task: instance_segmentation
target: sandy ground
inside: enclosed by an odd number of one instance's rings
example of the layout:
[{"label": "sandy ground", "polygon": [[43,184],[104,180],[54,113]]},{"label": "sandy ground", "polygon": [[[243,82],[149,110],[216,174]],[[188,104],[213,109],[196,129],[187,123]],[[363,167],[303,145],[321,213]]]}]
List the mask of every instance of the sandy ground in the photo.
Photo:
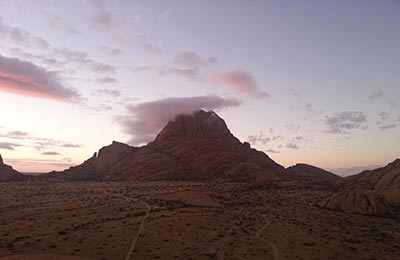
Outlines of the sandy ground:
[{"label": "sandy ground", "polygon": [[309,191],[302,189],[285,189],[251,190],[244,186],[229,184],[182,183],[90,182],[43,182],[33,181],[24,183],[0,183],[0,260],[50,259],[71,260],[95,259],[102,260],[155,259],[335,259],[400,259],[400,219],[395,217],[387,218],[348,214],[321,209],[314,205],[327,193],[323,191]]}]

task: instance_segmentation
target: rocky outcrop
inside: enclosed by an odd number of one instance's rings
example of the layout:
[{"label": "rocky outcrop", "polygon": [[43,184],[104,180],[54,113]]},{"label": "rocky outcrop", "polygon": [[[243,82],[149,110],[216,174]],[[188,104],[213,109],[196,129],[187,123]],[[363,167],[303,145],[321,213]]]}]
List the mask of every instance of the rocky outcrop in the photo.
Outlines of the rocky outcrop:
[{"label": "rocky outcrop", "polygon": [[332,196],[321,201],[319,204],[320,207],[351,213],[370,214],[384,214],[391,213],[392,211],[391,207],[382,195],[372,190],[356,190],[354,191],[350,190],[333,194]]},{"label": "rocky outcrop", "polygon": [[264,153],[251,148],[248,143],[242,143],[231,134],[224,121],[214,112],[197,111],[192,115],[180,115],[166,125],[153,142],[141,147],[133,147],[115,142],[109,146],[102,148],[99,153],[79,166],[73,167],[63,172],[54,172],[46,175],[49,177],[59,177],[71,179],[118,180],[175,180],[198,181],[245,182],[268,184],[283,177],[284,168],[272,160]]},{"label": "rocky outcrop", "polygon": [[4,164],[1,154],[0,156],[0,181],[16,181],[23,180],[24,178],[24,176],[20,173],[12,168],[11,166]]},{"label": "rocky outcrop", "polygon": [[340,192],[334,194],[320,202],[319,206],[330,209],[337,210],[341,210],[347,212],[370,214],[388,214],[400,211],[400,160],[398,159],[384,167],[373,170],[364,171],[359,174],[341,179],[336,184]]}]

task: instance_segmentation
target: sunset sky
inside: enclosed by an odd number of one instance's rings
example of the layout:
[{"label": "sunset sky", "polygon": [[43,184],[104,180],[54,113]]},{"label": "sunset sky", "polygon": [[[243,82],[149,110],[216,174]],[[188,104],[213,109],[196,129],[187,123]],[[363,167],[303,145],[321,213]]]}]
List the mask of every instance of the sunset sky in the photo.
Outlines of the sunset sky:
[{"label": "sunset sky", "polygon": [[190,0],[172,1],[30,0],[0,0],[0,152],[6,163],[23,172],[45,172],[64,169],[82,162],[100,148],[115,140],[133,145],[140,145],[152,140],[159,130],[178,113],[189,113],[199,109],[214,110],[226,121],[232,133],[242,141],[248,141],[256,148],[265,152],[278,163],[287,166],[300,162],[312,164],[344,175],[387,164],[400,156],[400,2],[395,0],[305,1],[253,1],[241,0],[200,1]]}]

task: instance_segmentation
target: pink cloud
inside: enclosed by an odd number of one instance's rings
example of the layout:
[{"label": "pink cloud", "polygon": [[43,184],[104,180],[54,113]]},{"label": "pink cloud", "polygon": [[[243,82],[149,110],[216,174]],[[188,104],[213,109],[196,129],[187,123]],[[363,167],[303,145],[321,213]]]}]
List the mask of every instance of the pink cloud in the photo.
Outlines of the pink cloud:
[{"label": "pink cloud", "polygon": [[30,62],[24,61],[14,58],[7,58],[0,55],[0,91],[2,91],[16,94],[57,100],[68,101],[77,101],[79,98],[79,94],[74,90],[66,87],[61,84],[57,74],[41,68]]},{"label": "pink cloud", "polygon": [[234,70],[232,71],[215,75],[211,78],[211,82],[223,85],[231,89],[239,94],[248,96],[252,98],[261,99],[267,99],[272,96],[268,93],[259,89],[259,87],[255,80],[251,74],[245,71],[241,70]]}]

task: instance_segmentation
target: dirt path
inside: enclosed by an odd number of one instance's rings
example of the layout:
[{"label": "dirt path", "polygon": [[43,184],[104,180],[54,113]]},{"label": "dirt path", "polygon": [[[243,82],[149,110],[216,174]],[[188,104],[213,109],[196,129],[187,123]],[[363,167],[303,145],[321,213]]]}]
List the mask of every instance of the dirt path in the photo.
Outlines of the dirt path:
[{"label": "dirt path", "polygon": [[132,198],[120,195],[113,195],[121,198],[131,201],[144,204],[147,208],[147,210],[145,215],[139,227],[139,229],[136,234],[132,241],[130,248],[125,258],[123,259],[127,260],[131,259],[132,254],[137,242],[137,241],[144,229],[144,225],[146,220],[149,216],[151,210],[151,206],[146,202],[139,200],[141,199],[136,198]]},{"label": "dirt path", "polygon": [[144,225],[146,220],[149,216],[151,208],[149,204],[145,202],[141,201],[136,201],[145,204],[147,208],[147,210],[146,214],[143,219],[141,223],[138,231],[132,242],[130,249],[127,254],[125,258],[125,260],[129,260],[131,257],[133,251],[136,245],[136,243],[138,239],[144,228]]},{"label": "dirt path", "polygon": [[265,215],[263,216],[266,222],[266,224],[259,229],[256,234],[256,237],[260,240],[264,242],[269,246],[270,246],[273,252],[274,258],[276,260],[281,260],[278,248],[275,245],[275,244],[261,237],[261,233],[270,225],[270,222]]}]

